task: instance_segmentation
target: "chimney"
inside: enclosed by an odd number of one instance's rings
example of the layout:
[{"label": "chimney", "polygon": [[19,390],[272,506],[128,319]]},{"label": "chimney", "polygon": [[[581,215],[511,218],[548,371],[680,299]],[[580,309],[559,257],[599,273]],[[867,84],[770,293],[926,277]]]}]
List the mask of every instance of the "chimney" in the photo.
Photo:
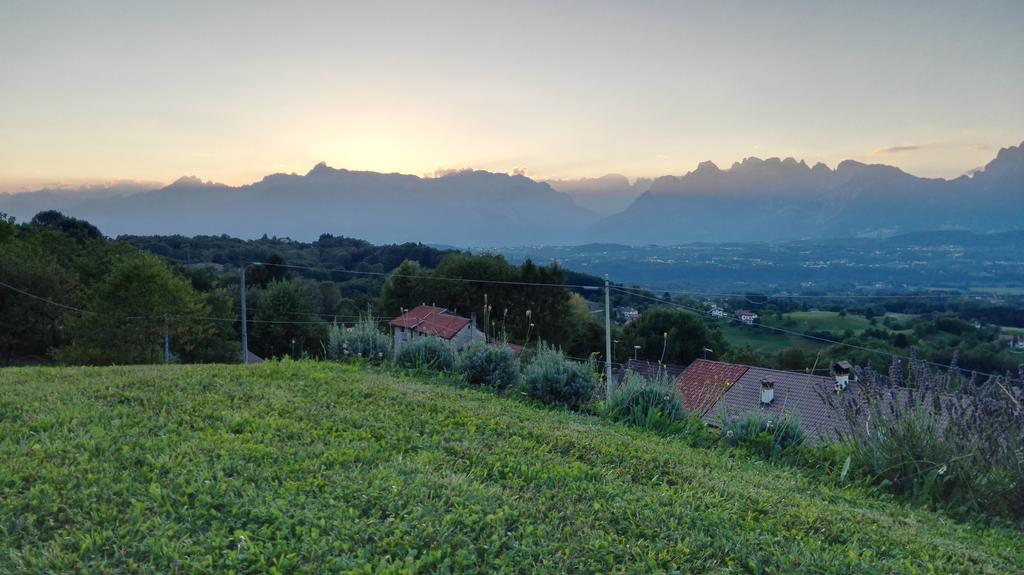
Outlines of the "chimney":
[{"label": "chimney", "polygon": [[767,405],[771,404],[774,398],[774,382],[768,379],[761,379],[761,385],[760,400],[762,405]]},{"label": "chimney", "polygon": [[848,386],[852,367],[850,363],[844,360],[833,364],[831,371],[835,382],[835,390],[838,392],[844,391]]}]

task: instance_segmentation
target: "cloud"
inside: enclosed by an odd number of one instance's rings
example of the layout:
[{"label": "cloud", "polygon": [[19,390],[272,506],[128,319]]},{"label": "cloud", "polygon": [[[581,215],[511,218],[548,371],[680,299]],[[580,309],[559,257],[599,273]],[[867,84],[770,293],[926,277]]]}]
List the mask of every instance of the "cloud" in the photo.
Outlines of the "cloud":
[{"label": "cloud", "polygon": [[919,143],[913,143],[890,146],[872,150],[871,155],[875,156],[897,154],[911,152],[915,152],[923,150],[944,147],[954,143],[947,139],[937,139]]},{"label": "cloud", "polygon": [[422,177],[428,179],[442,178],[447,176],[465,173],[471,173],[475,171],[474,168],[464,167],[460,168],[440,168],[432,172],[425,173]]},{"label": "cloud", "polygon": [[872,150],[871,155],[885,155],[906,152],[917,151],[928,146],[918,145],[910,144],[912,145],[900,145]]}]

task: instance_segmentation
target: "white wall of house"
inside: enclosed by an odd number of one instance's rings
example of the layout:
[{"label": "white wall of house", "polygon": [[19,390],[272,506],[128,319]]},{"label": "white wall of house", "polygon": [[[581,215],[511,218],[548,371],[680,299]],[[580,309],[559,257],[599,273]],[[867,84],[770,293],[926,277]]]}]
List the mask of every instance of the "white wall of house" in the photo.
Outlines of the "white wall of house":
[{"label": "white wall of house", "polygon": [[[456,350],[459,350],[473,342],[482,342],[486,340],[485,334],[474,326],[471,322],[454,335],[449,341]],[[394,352],[397,354],[405,343],[419,337],[438,337],[402,327],[394,327]]]},{"label": "white wall of house", "polygon": [[473,342],[481,342],[485,341],[485,334],[474,326],[472,322],[468,324],[461,330],[450,340],[455,349],[459,350]]}]

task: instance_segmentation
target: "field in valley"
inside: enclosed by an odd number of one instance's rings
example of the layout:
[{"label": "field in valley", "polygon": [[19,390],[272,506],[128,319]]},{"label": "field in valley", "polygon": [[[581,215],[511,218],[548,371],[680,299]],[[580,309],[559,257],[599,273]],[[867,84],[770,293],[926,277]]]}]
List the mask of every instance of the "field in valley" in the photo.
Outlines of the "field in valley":
[{"label": "field in valley", "polygon": [[1024,571],[1024,532],[959,524],[943,516],[887,502],[861,488],[828,486],[795,469],[772,466],[732,452],[692,448],[679,441],[577,414],[537,407],[441,379],[395,375],[353,366],[310,362],[285,362],[251,366],[195,366],[88,368],[33,368],[0,370],[0,572],[301,572],[718,573],[1011,573]]}]

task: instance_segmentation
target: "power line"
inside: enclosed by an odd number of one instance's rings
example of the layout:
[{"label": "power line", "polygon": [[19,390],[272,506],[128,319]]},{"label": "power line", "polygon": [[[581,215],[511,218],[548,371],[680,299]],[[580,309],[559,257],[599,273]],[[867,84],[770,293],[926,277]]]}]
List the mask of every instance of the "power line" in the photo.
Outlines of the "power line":
[{"label": "power line", "polygon": [[95,312],[93,312],[68,305],[60,303],[44,297],[36,295],[13,286],[2,282],[0,282],[0,286],[4,287],[23,295],[49,304],[80,313],[95,315]]},{"label": "power line", "polygon": [[[812,335],[805,333],[759,323],[745,324],[811,340],[877,354],[897,359],[909,361],[915,359],[910,357],[883,350],[875,349]],[[706,311],[670,301],[630,291],[626,289],[615,287],[618,291],[660,303],[666,304],[690,311],[702,316],[715,318]],[[976,373],[983,376],[992,377],[1000,377],[994,374],[934,362],[917,358],[916,360],[931,366],[943,368],[950,370],[954,369],[966,373]],[[744,323],[734,317],[726,317],[729,321]]]}]

